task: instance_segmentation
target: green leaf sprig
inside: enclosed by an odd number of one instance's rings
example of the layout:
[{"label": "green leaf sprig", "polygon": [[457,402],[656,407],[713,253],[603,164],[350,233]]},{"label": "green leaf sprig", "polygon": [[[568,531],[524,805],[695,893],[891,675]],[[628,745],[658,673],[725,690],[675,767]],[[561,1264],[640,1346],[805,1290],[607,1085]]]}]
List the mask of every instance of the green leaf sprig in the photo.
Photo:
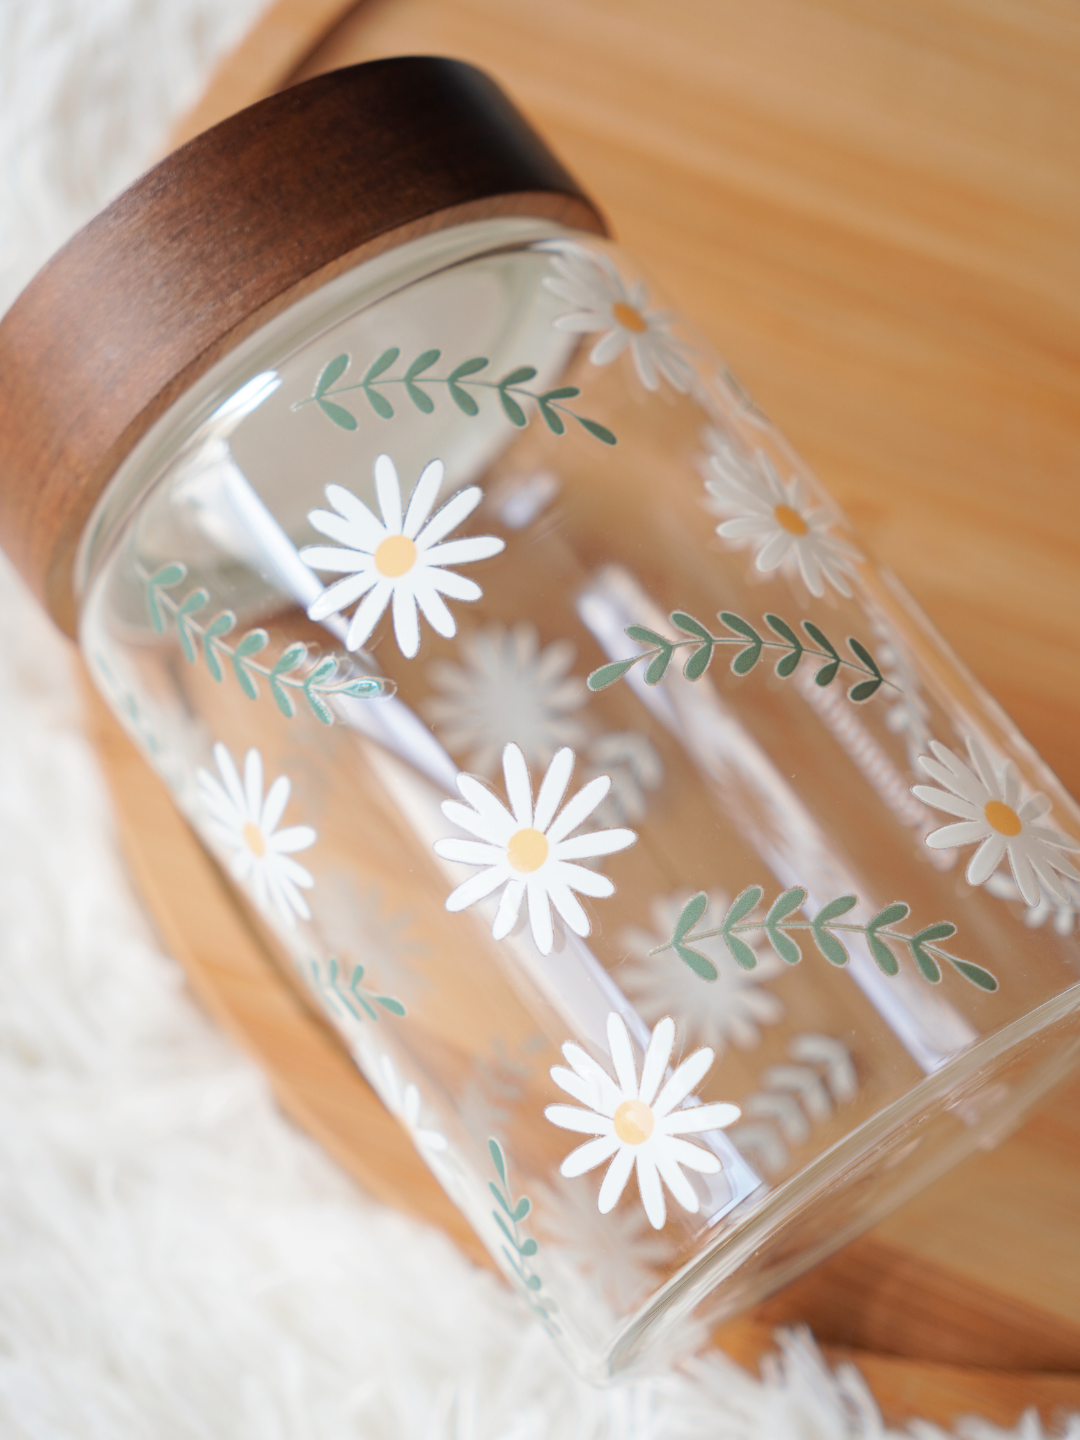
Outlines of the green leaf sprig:
[{"label": "green leaf sprig", "polygon": [[310,966],[315,988],[323,997],[328,1008],[339,1016],[344,1013],[361,1022],[365,1017],[378,1022],[379,1013],[375,1006],[398,1017],[406,1017],[405,1005],[393,997],[376,993],[363,984],[364,966],[355,964],[348,982],[344,981],[337,958],[330,957],[327,963],[325,980],[318,960],[310,959]]},{"label": "green leaf sprig", "polygon": [[391,387],[402,387],[405,396],[422,414],[431,414],[436,406],[427,387],[444,386],[460,413],[473,418],[480,410],[474,391],[494,391],[507,419],[520,429],[528,425],[528,414],[521,401],[534,402],[542,419],[553,434],[562,435],[570,418],[603,444],[615,446],[617,437],[606,427],[577,413],[564,403],[580,395],[579,387],[562,385],[542,392],[527,387],[537,374],[536,366],[518,366],[497,380],[476,378],[491,362],[480,356],[467,359],[442,376],[429,373],[441,358],[441,350],[428,349],[414,359],[400,376],[390,374],[402,355],[399,346],[384,350],[368,367],[360,380],[350,384],[338,385],[352,365],[349,353],[339,354],[326,365],[317,378],[312,395],[292,406],[294,410],[314,402],[336,426],[351,432],[359,428],[356,416],[335,398],[350,392],[360,392],[374,413],[382,419],[392,419],[396,410],[385,391]]},{"label": "green leaf sprig", "polygon": [[509,1187],[507,1161],[502,1147],[493,1136],[488,1141],[490,1156],[500,1183],[489,1181],[489,1187],[498,1205],[491,1213],[506,1241],[502,1249],[522,1292],[535,1314],[555,1333],[560,1333],[552,1313],[558,1308],[551,1299],[541,1295],[542,1281],[530,1262],[539,1249],[534,1238],[522,1236],[519,1226],[533,1208],[526,1195],[514,1200]]},{"label": "green leaf sprig", "polygon": [[230,610],[222,610],[205,623],[196,617],[210,604],[210,593],[200,586],[180,601],[168,592],[186,578],[187,570],[182,562],[170,562],[153,573],[139,571],[146,587],[147,608],[154,631],[163,635],[169,617],[175,624],[181,653],[191,665],[201,656],[212,678],[219,684],[230,670],[245,695],[252,700],[259,698],[258,680],[265,681],[280,713],[291,719],[297,711],[294,696],[303,699],[320,723],[332,725],[335,717],[327,700],[336,695],[370,700],[393,693],[393,682],[379,677],[350,675],[351,662],[335,655],[316,656],[305,642],[292,642],[271,665],[258,658],[271,642],[268,632],[261,627],[245,632],[233,645],[224,638],[233,631],[238,617]]},{"label": "green leaf sprig", "polygon": [[853,636],[846,643],[854,659],[845,658],[817,625],[806,619],[800,623],[811,644],[807,643],[790,624],[774,613],[765,614],[765,623],[777,638],[769,640],[748,621],[730,611],[720,611],[718,617],[729,633],[716,635],[690,614],[677,610],[670,613],[671,624],[687,638],[672,639],[642,625],[626,626],[625,633],[644,648],[638,655],[602,665],[588,676],[587,685],[595,693],[615,683],[640,662],[648,662],[644,675],[645,684],[656,685],[664,678],[676,650],[691,648],[682,670],[689,681],[696,681],[707,671],[718,647],[738,647],[731,660],[731,669],[737,676],[745,676],[761,662],[767,649],[783,651],[775,666],[775,674],[784,680],[794,674],[804,656],[823,661],[814,674],[815,683],[822,687],[832,684],[843,667],[864,676],[848,690],[848,698],[857,705],[868,701],[882,685],[899,690],[893,682],[886,680],[869,650]]},{"label": "green leaf sprig", "polygon": [[878,967],[888,976],[896,976],[900,965],[889,944],[901,946],[909,953],[922,977],[934,985],[942,980],[942,963],[950,966],[971,983],[988,993],[998,990],[998,981],[990,972],[943,949],[939,942],[955,935],[958,927],[947,921],[935,922],[910,935],[893,928],[910,914],[910,906],[901,900],[887,905],[864,924],[841,923],[841,918],[859,904],[857,896],[843,895],[823,906],[812,919],[796,918],[808,895],[803,887],[792,887],[779,895],[762,918],[750,918],[765,894],[761,886],[751,885],[735,898],[718,928],[696,933],[695,928],[707,909],[708,895],[701,891],[683,905],[669,941],[649,952],[655,955],[671,949],[702,979],[713,982],[718,976],[717,966],[693,944],[720,935],[733,959],[744,969],[756,968],[757,956],[741,936],[751,931],[762,931],[778,957],[790,966],[799,963],[803,954],[792,932],[807,932],[824,958],[838,968],[848,963],[848,951],[836,932],[862,934]]}]

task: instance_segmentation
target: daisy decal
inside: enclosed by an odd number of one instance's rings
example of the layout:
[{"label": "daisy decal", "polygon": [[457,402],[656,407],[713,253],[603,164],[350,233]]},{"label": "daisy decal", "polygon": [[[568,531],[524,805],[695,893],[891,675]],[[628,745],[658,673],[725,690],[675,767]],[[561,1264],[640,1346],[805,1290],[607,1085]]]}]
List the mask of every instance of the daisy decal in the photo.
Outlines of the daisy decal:
[{"label": "daisy decal", "polygon": [[856,573],[854,566],[863,556],[845,540],[831,533],[830,513],[823,508],[811,508],[806,483],[794,474],[785,486],[768,456],[758,451],[753,465],[744,462],[725,441],[710,457],[706,486],[722,514],[732,515],[718,526],[715,533],[729,540],[747,540],[756,545],[755,567],[765,574],[781,568],[797,570],[813,597],[823,597],[826,582],[845,598],[852,594],[847,577]]},{"label": "daisy decal", "polygon": [[680,394],[688,392],[693,376],[689,350],[671,334],[674,312],[648,308],[648,289],[641,280],[627,288],[609,257],[568,251],[551,259],[555,274],[544,279],[545,288],[575,308],[554,321],[555,329],[580,334],[600,334],[589,356],[594,365],[606,366],[629,348],[638,377],[647,390],[657,391],[661,374]]},{"label": "daisy decal", "polygon": [[612,880],[574,862],[619,852],[634,843],[638,836],[632,830],[611,828],[573,835],[603,801],[611,786],[610,776],[600,776],[588,782],[559,810],[573,771],[575,754],[568,746],[557,751],[541,783],[534,807],[530,774],[520,747],[510,742],[502,752],[509,811],[479,778],[462,773],[456,781],[466,805],[446,800],[441,806],[446,817],[476,839],[449,838],[436,842],[434,850],[442,859],[484,868],[456,888],[446,900],[446,910],[456,914],[504,887],[491,932],[499,941],[515,926],[526,893],[532,935],[541,954],[551,954],[554,938],[551,905],[575,934],[588,937],[591,928],[588,916],[573,892],[599,898],[615,893]]},{"label": "daisy decal", "polygon": [[475,485],[457,493],[431,517],[431,511],[443,481],[444,465],[436,459],[424,468],[405,510],[395,465],[385,453],[375,460],[374,475],[381,520],[355,495],[339,485],[328,485],[325,492],[334,511],[314,510],[307,516],[312,527],[339,545],[304,547],[299,555],[313,569],[343,574],[308,609],[309,618],[317,621],[345,611],[362,596],[347,631],[346,646],[351,652],[364,646],[388,605],[392,604],[393,629],[402,654],[410,659],[418,653],[420,638],[418,611],[422,612],[437,634],[450,638],[456,634],[456,622],[442,596],[459,601],[475,601],[482,596],[481,586],[445,567],[487,559],[503,551],[505,541],[492,536],[445,540],[478,506],[483,492]]},{"label": "daisy decal", "polygon": [[467,751],[467,764],[483,776],[495,772],[506,744],[515,739],[531,765],[546,765],[561,745],[581,746],[587,734],[576,714],[589,699],[585,684],[570,673],[576,655],[573,645],[563,638],[541,648],[537,629],[529,623],[520,623],[510,628],[494,624],[458,641],[462,665],[440,661],[430,667],[430,678],[440,692],[427,701],[423,709],[445,747],[456,755]]},{"label": "daisy decal", "polygon": [[258,749],[249,749],[245,757],[243,783],[227,747],[218,742],[212,750],[219,778],[200,767],[196,776],[200,798],[207,815],[207,830],[220,849],[226,852],[226,865],[236,880],[248,887],[261,910],[272,910],[285,925],[295,927],[296,917],[310,920],[310,910],[300,890],[313,887],[312,875],[290,856],[313,845],[317,832],[306,824],[278,830],[290,795],[290,779],[278,776],[263,797],[263,763]]},{"label": "daisy decal", "polygon": [[611,1012],[607,1024],[608,1042],[616,1080],[575,1043],[564,1044],[563,1053],[571,1069],[555,1066],[550,1073],[555,1084],[586,1108],[558,1104],[545,1108],[546,1119],[561,1128],[595,1137],[578,1146],[563,1161],[559,1171],[565,1178],[576,1178],[611,1160],[599,1191],[597,1206],[601,1214],[608,1214],[620,1199],[632,1169],[636,1169],[638,1189],[648,1220],[657,1231],[666,1223],[665,1186],[688,1213],[698,1213],[699,1199],[681,1167],[712,1176],[721,1170],[721,1162],[713,1152],[680,1137],[725,1128],[740,1117],[739,1107],[725,1102],[680,1108],[714,1063],[711,1048],[700,1048],[683,1061],[660,1087],[668,1068],[676,1036],[674,1020],[665,1016],[652,1031],[639,1079],[628,1030],[620,1015]]},{"label": "daisy decal", "polygon": [[917,784],[911,790],[923,803],[959,818],[925,837],[927,845],[937,850],[978,843],[968,865],[965,878],[972,885],[986,884],[1006,854],[1017,887],[1029,908],[1038,905],[1042,893],[1060,903],[1068,902],[1067,880],[1080,881],[1080,875],[1060,851],[1080,852],[1080,843],[1067,835],[1036,823],[1050,811],[1050,800],[1039,792],[1021,802],[1021,781],[1015,765],[1010,761],[998,772],[986,751],[974,737],[967,737],[970,766],[937,740],[929,742],[934,757],[919,756],[920,767],[942,788]]}]

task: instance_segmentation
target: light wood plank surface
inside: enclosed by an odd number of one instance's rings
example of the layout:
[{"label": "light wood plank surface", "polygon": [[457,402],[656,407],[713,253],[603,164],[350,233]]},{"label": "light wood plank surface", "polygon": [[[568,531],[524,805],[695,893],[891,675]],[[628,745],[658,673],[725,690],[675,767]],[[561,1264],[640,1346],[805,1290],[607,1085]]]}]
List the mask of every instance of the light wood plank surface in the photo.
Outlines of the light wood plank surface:
[{"label": "light wood plank surface", "polygon": [[[547,0],[372,0],[359,5],[281,0],[227,64],[176,140],[298,76],[393,53],[446,53],[482,65],[502,83],[610,216],[616,234],[692,317],[844,504],[872,551],[899,573],[942,631],[1075,793],[1080,790],[1080,650],[1080,84],[1080,9],[1043,0],[878,0],[762,0],[751,8],[726,0]],[[854,1349],[886,1412],[949,1419],[966,1409],[1011,1422],[1025,1403],[1080,1406],[1080,1084],[1071,1083],[996,1151],[974,1157],[860,1240],[720,1333],[721,1344],[747,1360],[761,1352],[772,1324],[806,1320],[823,1340]],[[116,730],[102,717],[103,746],[138,875],[165,934],[206,1001],[270,1070],[287,1109],[373,1190],[461,1233],[461,1224],[386,1121],[374,1157],[356,1145],[360,1116],[366,1132],[376,1104],[329,1034],[293,997],[234,911],[228,956],[210,938],[218,924],[188,923],[200,907],[232,908],[213,872]],[[183,853],[187,888],[162,883]]]}]

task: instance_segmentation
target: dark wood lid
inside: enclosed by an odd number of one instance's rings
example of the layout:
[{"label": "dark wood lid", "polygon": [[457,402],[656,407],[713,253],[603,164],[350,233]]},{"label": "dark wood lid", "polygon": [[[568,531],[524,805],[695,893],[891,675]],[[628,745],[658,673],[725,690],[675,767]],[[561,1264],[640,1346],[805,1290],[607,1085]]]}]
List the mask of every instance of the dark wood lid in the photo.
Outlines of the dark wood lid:
[{"label": "dark wood lid", "polygon": [[474,67],[439,57],[404,57],[356,66],[313,79],[246,109],[188,143],[142,177],[61,249],[22,293],[0,324],[0,542],[62,628],[75,633],[72,560],[89,512],[119,464],[167,407],[220,357],[270,317],[357,262],[420,234],[477,218],[511,214],[545,217],[603,235],[606,227],[597,210],[497,86]]}]

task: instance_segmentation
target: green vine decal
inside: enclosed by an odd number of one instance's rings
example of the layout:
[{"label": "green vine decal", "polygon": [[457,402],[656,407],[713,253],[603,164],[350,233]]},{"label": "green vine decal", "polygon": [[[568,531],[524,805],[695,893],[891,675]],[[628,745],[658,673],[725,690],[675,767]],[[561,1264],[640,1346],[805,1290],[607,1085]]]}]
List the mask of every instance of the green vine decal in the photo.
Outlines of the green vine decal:
[{"label": "green vine decal", "polygon": [[540,392],[526,387],[538,372],[534,366],[521,366],[510,371],[499,380],[475,378],[490,365],[487,357],[472,357],[458,364],[446,375],[431,375],[430,370],[442,358],[439,349],[426,350],[410,363],[402,375],[388,374],[401,357],[400,347],[391,347],[380,354],[354,384],[337,385],[351,367],[351,355],[343,352],[330,361],[319,374],[312,395],[292,406],[294,411],[314,402],[334,424],[349,432],[358,429],[357,417],[334,398],[358,390],[378,417],[389,420],[395,414],[394,406],[384,391],[390,387],[403,387],[405,397],[423,414],[432,414],[435,402],[425,387],[445,386],[451,400],[462,414],[472,417],[479,413],[479,404],[472,391],[494,391],[508,420],[518,428],[528,425],[528,416],[521,400],[534,402],[549,431],[561,436],[566,430],[566,417],[576,422],[595,438],[607,445],[616,445],[616,436],[606,427],[577,413],[564,403],[580,395],[578,386],[560,386]]},{"label": "green vine decal", "polygon": [[269,633],[260,627],[247,631],[232,645],[224,638],[233,631],[238,617],[230,610],[222,610],[205,624],[194,617],[210,603],[210,593],[204,588],[196,588],[180,601],[167,592],[185,579],[188,570],[182,562],[170,562],[153,573],[139,570],[146,587],[147,606],[154,631],[163,635],[168,617],[175,623],[182,655],[193,665],[201,655],[212,678],[220,683],[230,668],[246,697],[253,700],[259,697],[258,678],[265,681],[280,712],[289,719],[297,713],[293,696],[302,697],[321,724],[332,725],[335,717],[326,700],[339,694],[368,700],[393,693],[393,682],[370,676],[351,676],[340,671],[350,663],[330,654],[318,658],[304,642],[290,643],[272,666],[256,659],[269,645]]},{"label": "green vine decal", "polygon": [[869,650],[852,636],[846,642],[855,660],[845,658],[815,623],[803,619],[802,628],[812,643],[808,645],[786,621],[771,612],[764,615],[765,623],[778,639],[766,639],[749,621],[729,611],[720,612],[718,617],[730,633],[717,635],[688,613],[674,610],[669,617],[672,624],[688,638],[673,640],[639,624],[626,627],[625,634],[646,648],[635,656],[603,665],[589,675],[587,685],[594,693],[614,684],[639,662],[649,661],[643,678],[648,685],[657,685],[664,677],[676,650],[693,647],[682,669],[687,680],[696,681],[708,670],[717,646],[739,647],[731,662],[732,672],[743,677],[758,665],[767,649],[784,651],[775,665],[776,676],[786,679],[793,675],[805,655],[823,661],[813,676],[817,686],[831,685],[843,667],[865,676],[848,690],[848,698],[857,705],[868,701],[882,685],[899,692],[899,687],[885,678]]},{"label": "green vine decal", "polygon": [[555,1332],[559,1334],[559,1328],[553,1318],[553,1312],[558,1308],[553,1301],[541,1295],[542,1281],[530,1262],[539,1249],[535,1239],[523,1237],[519,1228],[520,1223],[531,1212],[531,1202],[525,1195],[515,1201],[510,1193],[506,1158],[502,1146],[491,1136],[488,1142],[492,1162],[499,1178],[499,1184],[489,1180],[489,1187],[499,1206],[491,1213],[508,1244],[503,1246],[503,1252],[515,1275],[523,1294],[536,1315]]},{"label": "green vine decal", "polygon": [[934,985],[942,980],[941,962],[947,963],[972,984],[989,993],[998,990],[998,980],[986,969],[948,953],[938,942],[957,934],[957,927],[949,921],[935,922],[910,935],[893,928],[911,913],[905,902],[892,902],[863,924],[838,922],[859,903],[855,895],[844,895],[824,905],[812,919],[792,919],[804,904],[808,893],[801,887],[793,887],[780,894],[762,918],[750,919],[765,891],[755,884],[744,889],[731,905],[719,927],[696,934],[694,928],[706,911],[709,896],[700,891],[683,906],[669,941],[649,952],[655,955],[671,949],[702,979],[714,982],[719,974],[715,965],[689,942],[721,936],[733,958],[744,969],[756,968],[757,958],[740,935],[751,930],[763,930],[777,957],[791,966],[802,960],[802,952],[791,931],[807,931],[822,956],[838,968],[848,963],[848,953],[836,931],[863,935],[878,966],[887,976],[896,976],[900,965],[888,942],[906,947],[922,977]]},{"label": "green vine decal", "polygon": [[340,1015],[343,1012],[360,1022],[365,1018],[378,1022],[379,1016],[376,1006],[389,1013],[399,1017],[406,1017],[405,1005],[393,997],[376,993],[363,984],[364,967],[358,963],[354,966],[348,984],[344,981],[337,959],[331,956],[327,962],[327,975],[324,980],[318,960],[312,958],[309,962],[315,987],[327,1003],[328,1008]]}]

